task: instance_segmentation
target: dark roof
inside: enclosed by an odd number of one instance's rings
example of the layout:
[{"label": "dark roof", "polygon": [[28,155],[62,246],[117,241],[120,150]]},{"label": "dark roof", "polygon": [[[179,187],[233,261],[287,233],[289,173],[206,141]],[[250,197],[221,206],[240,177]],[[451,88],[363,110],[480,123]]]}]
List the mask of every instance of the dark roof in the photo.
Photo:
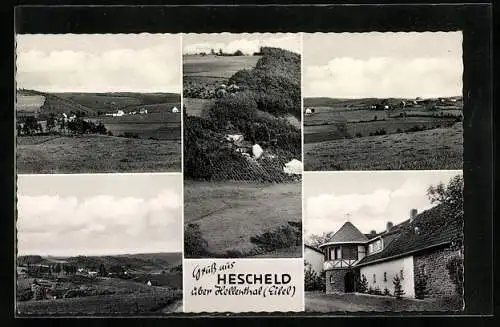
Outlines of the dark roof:
[{"label": "dark roof", "polygon": [[323,256],[323,252],[319,249],[310,245],[306,244],[304,244],[304,246],[314,251],[321,253]]},{"label": "dark roof", "polygon": [[358,230],[351,222],[346,222],[332,237],[327,243],[332,243],[355,242],[359,242],[364,243],[369,240],[365,235]]},{"label": "dark roof", "polygon": [[[438,205],[417,215],[412,222],[406,221],[402,224],[400,235],[380,252],[365,257],[356,265],[364,265],[373,262],[420,251],[430,247],[437,246],[446,243],[450,243],[459,235],[461,235],[463,220],[455,217],[451,213],[444,205]],[[415,231],[415,226],[420,230],[417,234]]]}]

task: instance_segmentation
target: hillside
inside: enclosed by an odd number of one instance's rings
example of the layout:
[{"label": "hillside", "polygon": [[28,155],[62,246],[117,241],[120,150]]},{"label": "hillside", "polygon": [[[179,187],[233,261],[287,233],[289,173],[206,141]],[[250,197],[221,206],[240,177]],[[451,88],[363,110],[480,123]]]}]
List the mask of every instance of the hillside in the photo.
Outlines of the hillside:
[{"label": "hillside", "polygon": [[95,256],[56,257],[48,256],[38,256],[34,255],[26,256],[18,256],[17,260],[19,264],[48,264],[60,262],[64,262],[68,264],[72,264],[77,266],[97,268],[100,264],[104,264],[106,266],[123,266],[131,269],[140,270],[160,270],[169,267],[173,267],[182,264],[182,253],[148,253],[144,254],[133,254],[117,255]]},{"label": "hillside", "polygon": [[[130,92],[110,93],[60,93],[42,92],[34,90],[18,90],[17,94],[18,100],[27,97],[39,96],[45,98],[44,102],[39,104],[42,106],[37,110],[43,116],[52,113],[56,114],[73,112],[88,116],[93,116],[104,113],[119,110],[137,110],[143,107],[154,111],[169,110],[174,106],[180,107],[180,94],[170,93],[134,93]],[[16,105],[16,111],[26,111],[21,105]]]},{"label": "hillside", "polygon": [[[301,158],[301,139],[300,124],[296,123],[301,118],[300,79],[300,55],[284,50],[275,48],[262,48],[262,55],[253,69],[244,69],[237,72],[230,78],[229,83],[234,83],[241,88],[238,92],[218,98],[213,103],[207,104],[203,118],[184,115],[184,172],[186,178],[208,180],[237,180],[271,182],[295,181],[295,177],[286,175],[283,171],[284,164],[295,158]],[[224,142],[225,134],[241,134],[249,145],[258,144],[265,150],[264,155],[258,160],[238,153],[234,144]],[[291,120],[290,113],[296,118]]]}]

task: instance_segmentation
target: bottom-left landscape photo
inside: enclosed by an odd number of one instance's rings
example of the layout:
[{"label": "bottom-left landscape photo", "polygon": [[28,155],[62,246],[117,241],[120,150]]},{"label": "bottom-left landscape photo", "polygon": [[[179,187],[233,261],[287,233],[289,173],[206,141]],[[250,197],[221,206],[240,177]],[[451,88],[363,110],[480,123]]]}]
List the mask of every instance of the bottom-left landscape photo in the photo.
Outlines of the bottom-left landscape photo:
[{"label": "bottom-left landscape photo", "polygon": [[16,305],[16,315],[21,316],[158,316],[182,311],[182,174],[104,174],[82,175],[18,175],[17,180]]}]

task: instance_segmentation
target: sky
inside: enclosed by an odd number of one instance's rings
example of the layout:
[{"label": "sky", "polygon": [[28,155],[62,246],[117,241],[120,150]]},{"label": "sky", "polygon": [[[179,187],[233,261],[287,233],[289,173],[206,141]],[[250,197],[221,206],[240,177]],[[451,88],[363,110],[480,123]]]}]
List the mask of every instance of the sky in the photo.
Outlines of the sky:
[{"label": "sky", "polygon": [[50,35],[36,34],[16,35],[16,78],[17,88],[32,89],[40,91],[53,92],[155,92],[181,93],[181,43],[179,34],[145,34],[56,34]]},{"label": "sky", "polygon": [[429,202],[426,192],[428,187],[442,182],[446,184],[452,178],[457,175],[461,175],[462,171],[446,171],[398,171],[342,172],[328,172],[306,173],[303,178],[304,214],[305,233],[308,238],[311,234],[320,235],[324,232],[336,231],[348,220],[352,223],[363,233],[368,233],[372,230],[379,232],[385,230],[388,220],[395,225],[408,219],[412,208],[414,208],[421,212],[435,206]]},{"label": "sky", "polygon": [[233,53],[237,50],[241,51],[245,54],[252,54],[259,51],[261,46],[268,46],[281,48],[301,54],[301,39],[299,34],[285,33],[252,33],[234,34],[230,33],[210,34],[196,34],[191,33],[183,35],[182,41],[184,54],[194,54],[202,52],[210,53],[212,48],[217,52],[220,48],[225,53]]},{"label": "sky", "polygon": [[303,97],[359,98],[387,98],[391,97],[412,98],[420,97],[425,98],[453,96],[462,96],[462,76],[463,72],[462,53],[462,32],[456,32],[397,32],[392,33],[372,32],[368,33],[303,33],[303,67],[304,77]]},{"label": "sky", "polygon": [[169,252],[182,252],[182,188],[183,180],[181,174],[101,174],[83,175],[18,175],[18,197],[17,242],[18,254],[48,255],[61,256],[94,255]]}]

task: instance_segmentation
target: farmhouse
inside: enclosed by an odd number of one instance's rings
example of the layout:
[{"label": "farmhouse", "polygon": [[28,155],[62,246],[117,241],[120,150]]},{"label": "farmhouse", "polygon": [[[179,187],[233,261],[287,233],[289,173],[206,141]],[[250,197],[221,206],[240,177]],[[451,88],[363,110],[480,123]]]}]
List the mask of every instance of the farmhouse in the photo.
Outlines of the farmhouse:
[{"label": "farmhouse", "polygon": [[173,112],[171,113],[178,113],[179,111],[179,109],[178,108],[174,106],[171,111]]},{"label": "farmhouse", "polygon": [[[415,291],[417,280],[426,279],[427,297],[435,298],[454,295],[455,287],[446,266],[449,261],[462,256],[461,235],[462,224],[460,219],[456,219],[449,214],[442,204],[418,214],[416,209],[412,209],[408,219],[397,225],[388,222],[385,230],[377,234],[374,230],[369,234],[363,234],[349,220],[326,242],[319,247],[324,257],[323,268],[326,275],[326,294],[336,293],[357,292],[360,279],[366,278],[369,288],[382,290],[386,288],[394,295],[394,286],[393,281],[395,276],[400,277],[402,288],[406,297],[415,297]],[[307,251],[305,256],[307,261],[314,261],[313,251]]]}]

